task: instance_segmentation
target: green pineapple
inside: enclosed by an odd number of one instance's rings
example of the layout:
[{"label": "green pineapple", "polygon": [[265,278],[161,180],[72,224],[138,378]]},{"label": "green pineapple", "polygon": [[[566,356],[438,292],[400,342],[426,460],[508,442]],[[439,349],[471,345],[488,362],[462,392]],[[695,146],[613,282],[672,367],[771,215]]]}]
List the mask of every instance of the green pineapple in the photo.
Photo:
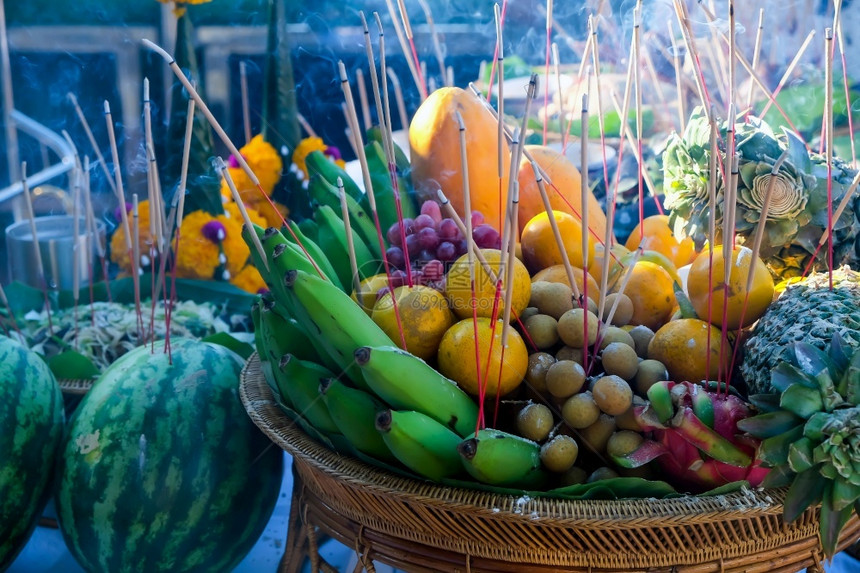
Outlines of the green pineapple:
[{"label": "green pineapple", "polygon": [[765,413],[738,421],[737,428],[762,440],[757,457],[764,467],[773,468],[762,483],[766,487],[790,486],[785,500],[783,517],[788,524],[801,516],[807,508],[821,504],[820,536],[825,555],[829,557],[835,553],[840,533],[855,510],[860,514],[860,351],[847,345],[838,333],[834,333],[830,344],[823,350],[803,341],[789,346],[790,352],[771,372],[771,385],[777,393],[751,396],[750,400]]},{"label": "green pineapple", "polygon": [[843,267],[833,272],[833,291],[829,289],[828,273],[813,273],[803,281],[790,284],[759,321],[744,346],[744,357],[741,366],[741,373],[748,386],[749,394],[765,393],[771,390],[771,370],[787,358],[793,343],[802,341],[824,350],[829,344],[834,333],[838,333],[847,345],[856,348],[860,346],[860,273]]}]

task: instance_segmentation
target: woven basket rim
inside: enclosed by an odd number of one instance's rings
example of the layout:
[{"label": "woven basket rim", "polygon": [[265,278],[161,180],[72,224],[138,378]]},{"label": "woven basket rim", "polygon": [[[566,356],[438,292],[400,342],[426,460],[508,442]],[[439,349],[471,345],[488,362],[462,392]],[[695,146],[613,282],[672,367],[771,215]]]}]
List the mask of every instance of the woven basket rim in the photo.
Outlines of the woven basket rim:
[{"label": "woven basket rim", "polygon": [[97,378],[79,379],[70,379],[62,378],[57,380],[59,387],[63,393],[81,395],[86,394],[91,388],[96,379]]},{"label": "woven basket rim", "polygon": [[402,476],[331,450],[307,435],[283,413],[262,373],[258,356],[253,354],[241,372],[240,397],[251,419],[276,444],[293,456],[296,461],[344,481],[393,496],[398,496],[440,506],[455,504],[460,509],[465,502],[476,511],[494,513],[506,511],[531,518],[602,522],[609,522],[622,526],[625,521],[641,522],[644,517],[651,517],[663,524],[708,520],[719,521],[763,515],[782,514],[786,488],[770,489],[746,489],[728,494],[705,497],[690,495],[668,499],[574,500],[543,496],[509,495],[449,486]]}]

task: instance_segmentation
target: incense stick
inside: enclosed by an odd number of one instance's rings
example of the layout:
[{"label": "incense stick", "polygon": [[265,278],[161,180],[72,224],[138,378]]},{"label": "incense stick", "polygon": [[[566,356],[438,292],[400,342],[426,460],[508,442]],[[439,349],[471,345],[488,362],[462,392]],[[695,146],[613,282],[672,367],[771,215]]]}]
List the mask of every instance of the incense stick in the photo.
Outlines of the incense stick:
[{"label": "incense stick", "polygon": [[536,162],[531,160],[531,165],[535,175],[535,178],[545,210],[547,214],[551,229],[560,253],[563,265],[572,291],[576,301],[580,300],[581,296],[578,287],[564,242],[547,193],[543,178]]},{"label": "incense stick", "polygon": [[486,259],[480,249],[476,244],[473,237],[469,238],[465,224],[441,189],[437,189],[437,196],[441,209],[443,209],[446,215],[454,221],[460,231],[466,239],[467,243],[472,250],[473,254],[489,277],[490,282],[496,283],[499,278]]},{"label": "incense stick", "polygon": [[67,97],[71,102],[88,139],[94,151],[97,161],[100,165],[108,183],[114,193],[117,193],[116,183],[107,166],[106,161],[100,150],[87,120],[80,106],[76,97],[72,92],[68,92]]},{"label": "incense stick", "polygon": [[[581,232],[581,242],[583,265],[583,289],[580,305],[586,313],[588,306],[588,280],[589,262],[589,221],[589,207],[588,202],[589,194],[588,159],[588,121],[589,117],[588,102],[589,98],[587,92],[582,95],[581,114],[581,132],[580,136],[581,158],[580,164],[581,214],[582,227]],[[583,331],[585,344],[583,350],[583,367],[587,372],[589,362],[587,344],[589,338],[587,317],[583,319]]]},{"label": "incense stick", "polygon": [[[596,97],[598,125],[600,136],[604,182],[605,187],[608,194],[609,186],[609,172],[606,151],[605,131],[602,104],[602,95],[600,73],[599,42],[596,24],[591,16],[589,16],[588,25],[591,31],[592,43],[592,47],[591,51],[593,68],[595,75]],[[585,128],[584,133],[587,135],[590,129],[590,125]]]},{"label": "incense stick", "polygon": [[53,335],[53,328],[51,318],[51,307],[48,295],[48,285],[45,273],[35,218],[34,209],[27,179],[27,162],[21,162],[20,171],[22,178],[22,193],[25,199],[25,206],[32,236],[35,263],[37,267],[37,275],[43,294],[45,306],[48,317],[49,332]]},{"label": "incense stick", "polygon": [[78,312],[80,281],[79,240],[80,229],[79,214],[79,205],[81,190],[81,177],[80,170],[76,168],[73,172],[74,176],[73,193],[73,207],[72,211],[73,223],[73,245],[72,256],[73,260],[72,287],[72,291],[74,311],[74,344],[76,351],[78,347]]},{"label": "incense stick", "polygon": [[132,206],[133,220],[132,224],[133,240],[131,272],[134,290],[135,310],[137,320],[138,336],[138,340],[144,337],[143,329],[144,330],[141,306],[140,275],[141,275],[140,262],[139,205],[138,200],[138,196],[135,192],[132,196]]},{"label": "incense stick", "polygon": [[250,142],[252,137],[250,114],[250,106],[248,90],[247,65],[247,61],[241,61],[239,64],[240,80],[240,88],[242,111],[243,125],[246,144]]},{"label": "incense stick", "polygon": [[[244,204],[226,165],[220,156],[215,158],[215,167],[224,178],[231,192],[234,202],[236,203],[244,223],[250,231],[249,233],[255,248],[260,256],[264,261],[268,271],[268,263],[266,255],[259,237],[254,230],[254,226],[248,214]],[[177,219],[177,224],[180,224],[181,219]]]},{"label": "incense stick", "polygon": [[[338,193],[341,209],[342,218],[344,222],[348,253],[352,274],[352,279],[354,291],[359,297],[360,289],[360,280],[350,220],[342,178],[338,177],[337,180]],[[393,300],[396,294],[392,291],[391,294]]]},{"label": "incense stick", "polygon": [[[709,137],[709,164],[708,197],[709,214],[708,221],[708,249],[709,253],[708,276],[708,284],[713,286],[713,272],[714,246],[716,235],[716,191],[718,171],[718,138],[719,136],[715,109],[712,105],[708,111],[708,116],[710,132]],[[707,307],[707,322],[713,325],[713,288],[709,288],[708,292]],[[707,329],[706,339],[707,348],[711,348],[711,329]],[[706,371],[710,377],[710,351],[706,356]]]},{"label": "incense stick", "polygon": [[686,127],[685,98],[682,83],[680,56],[679,50],[674,33],[674,29],[671,20],[667,22],[669,30],[669,35],[672,47],[672,59],[674,67],[677,96],[677,108],[679,119],[680,132],[683,133]]},{"label": "incense stick", "polygon": [[305,117],[301,113],[296,113],[296,117],[298,122],[305,131],[309,137],[318,137],[317,133],[313,129]]},{"label": "incense stick", "polygon": [[121,220],[125,235],[125,241],[127,250],[130,256],[132,249],[132,240],[130,227],[127,212],[118,151],[111,114],[109,102],[105,99],[104,104],[104,111],[114,167],[114,175],[115,179],[117,196],[120,206]]},{"label": "incense stick", "polygon": [[[826,28],[825,33],[825,101],[826,142],[827,182],[827,201],[828,229],[833,229],[833,206],[832,195],[833,183],[832,178],[833,156],[833,128],[834,124],[833,111],[833,61],[832,54],[833,32],[832,28]],[[828,275],[829,289],[833,290],[833,241],[831,233],[828,243]],[[849,108],[848,113],[852,113]]]},{"label": "incense stick", "polygon": [[548,115],[549,95],[549,73],[551,53],[551,44],[553,13],[553,0],[547,0],[546,15],[546,37],[545,56],[544,79],[544,98],[543,121],[543,137],[542,142],[544,146],[547,144]]},{"label": "incense stick", "polygon": [[[765,230],[768,213],[773,190],[775,186],[776,178],[783,163],[788,157],[789,151],[787,148],[773,165],[764,196],[758,222],[756,226],[752,250],[752,261],[750,265],[746,282],[746,298],[748,299],[755,273],[756,267],[754,263],[759,254]],[[740,324],[743,326],[743,317]]]},{"label": "incense stick", "polygon": [[4,2],[0,1],[0,68],[2,68],[3,100],[3,116],[5,127],[7,166],[10,180],[17,178],[19,165],[19,151],[17,126],[11,116],[14,106],[13,83],[11,71],[11,65],[7,32],[7,27]]},{"label": "incense stick", "polygon": [[562,76],[560,68],[560,57],[557,43],[553,42],[551,47],[552,61],[556,81],[556,85],[558,100],[558,117],[559,135],[563,122],[563,111],[562,100],[563,96],[562,83]]},{"label": "incense stick", "polygon": [[[752,67],[757,70],[759,65],[761,47],[763,28],[764,9],[762,7],[759,11],[758,25],[755,39],[753,56]],[[751,108],[753,99],[754,83],[750,81],[747,98],[747,108]]]},{"label": "incense stick", "polygon": [[[787,82],[801,58],[810,44],[816,32],[813,28],[809,33],[785,71],[773,93],[773,98],[775,99]],[[772,104],[774,100],[769,98],[760,114],[761,117],[764,117]]]},{"label": "incense stick", "polygon": [[402,51],[408,67],[417,89],[418,89],[423,101],[425,97],[422,87],[423,83],[419,75],[419,70],[417,66],[417,62],[411,56],[404,33],[392,0],[386,0],[386,4]]},{"label": "incense stick", "polygon": [[[736,77],[736,70],[735,57],[737,52],[736,41],[736,31],[734,5],[734,0],[728,0],[729,32],[729,60],[728,64],[729,78],[729,103],[735,103]],[[735,120],[730,116],[731,121]]]},{"label": "incense stick", "polygon": [[425,0],[418,0],[427,21],[431,36],[434,52],[440,68],[440,76],[445,86],[453,86],[453,81],[449,80],[445,64],[444,55],[441,46],[441,44],[430,7]]},{"label": "incense stick", "polygon": [[498,228],[504,231],[502,202],[503,192],[504,162],[504,142],[503,134],[505,130],[504,117],[504,41],[502,23],[502,19],[498,2],[494,6],[494,15],[496,31],[496,51],[497,57],[496,61],[499,76],[497,104],[497,175],[499,183],[498,203],[499,205],[499,215]]},{"label": "incense stick", "polygon": [[[409,126],[409,121],[404,98],[400,81],[393,69],[388,68],[382,76],[384,81],[385,76],[390,80],[394,93],[399,115],[401,122],[401,129],[408,130]],[[387,97],[387,92],[383,92],[383,96]]]},{"label": "incense stick", "polygon": [[[623,294],[632,276],[632,272],[643,253],[643,248],[637,248],[633,257],[629,263],[627,269],[618,289],[616,292],[618,295],[614,301],[604,322],[606,324],[611,324],[622,294]],[[599,348],[601,340],[596,340],[595,345],[598,349]]]},{"label": "incense stick", "polygon": [[367,92],[365,83],[363,69],[360,67],[356,69],[356,86],[358,93],[363,119],[364,132],[368,131],[372,126],[369,103],[368,104]]}]

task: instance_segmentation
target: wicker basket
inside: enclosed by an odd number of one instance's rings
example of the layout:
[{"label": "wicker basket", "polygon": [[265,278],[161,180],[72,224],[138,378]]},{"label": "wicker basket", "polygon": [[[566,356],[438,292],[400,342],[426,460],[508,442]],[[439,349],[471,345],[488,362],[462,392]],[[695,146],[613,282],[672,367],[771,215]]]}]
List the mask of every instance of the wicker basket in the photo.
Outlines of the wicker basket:
[{"label": "wicker basket", "polygon": [[92,386],[94,379],[59,379],[58,383],[63,394],[73,396],[82,396],[87,393]]},{"label": "wicker basket", "polygon": [[[283,414],[263,376],[255,354],[243,369],[240,396],[252,420],[278,445],[293,456],[295,481],[294,502],[300,502],[304,530],[318,528],[356,550],[366,565],[375,560],[411,571],[441,571],[696,572],[795,572],[807,567],[820,572],[823,558],[818,538],[818,510],[809,510],[792,525],[782,523],[784,490],[747,491],[706,498],[692,496],[662,500],[579,501],[511,496],[435,485],[424,481],[404,478],[329,450],[307,436]],[[860,522],[855,515],[844,530],[840,550],[860,536]]]}]

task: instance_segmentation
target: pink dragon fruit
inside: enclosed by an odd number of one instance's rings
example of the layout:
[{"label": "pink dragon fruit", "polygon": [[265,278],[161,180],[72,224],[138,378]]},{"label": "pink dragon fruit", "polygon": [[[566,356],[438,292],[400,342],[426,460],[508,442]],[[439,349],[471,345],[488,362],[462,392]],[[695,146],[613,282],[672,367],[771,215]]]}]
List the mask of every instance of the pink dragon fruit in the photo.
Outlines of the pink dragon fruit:
[{"label": "pink dragon fruit", "polygon": [[694,493],[709,490],[735,481],[746,480],[753,486],[759,486],[769,470],[762,467],[755,458],[759,440],[743,434],[737,427],[737,422],[752,415],[745,403],[735,396],[712,392],[702,386],[688,382],[660,382],[649,388],[647,405],[634,407],[634,414],[643,431],[651,435],[636,450],[624,456],[613,456],[614,461],[621,467],[634,468],[655,460],[667,474],[668,479]]}]

